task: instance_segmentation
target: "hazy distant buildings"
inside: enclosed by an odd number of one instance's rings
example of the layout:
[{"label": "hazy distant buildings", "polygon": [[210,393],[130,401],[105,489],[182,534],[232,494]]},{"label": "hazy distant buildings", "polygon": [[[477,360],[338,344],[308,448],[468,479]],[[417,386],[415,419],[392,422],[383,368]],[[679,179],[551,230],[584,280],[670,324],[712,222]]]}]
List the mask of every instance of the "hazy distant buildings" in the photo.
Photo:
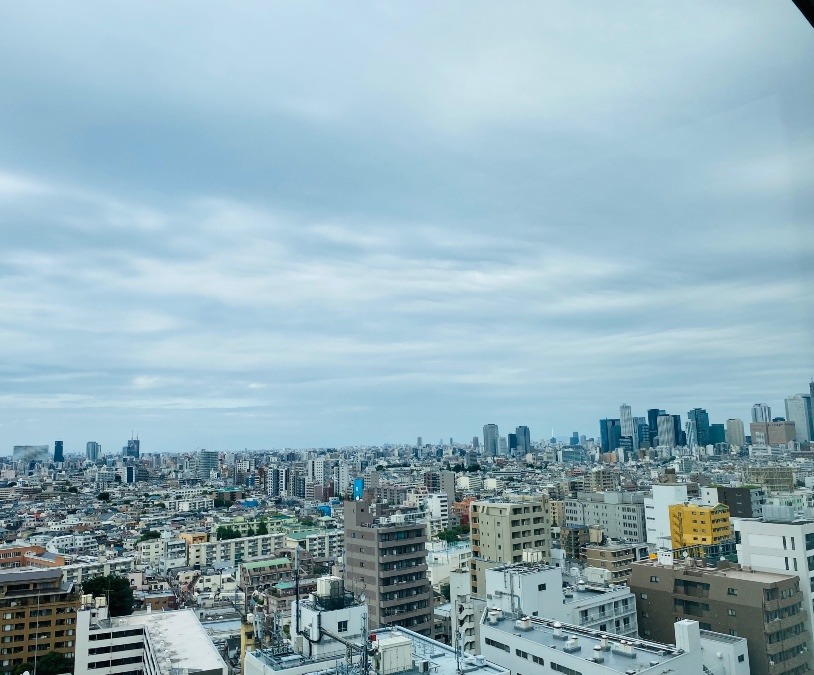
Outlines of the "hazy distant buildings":
[{"label": "hazy distant buildings", "polygon": [[483,426],[484,449],[484,453],[490,456],[494,456],[498,454],[499,444],[499,432],[497,424],[487,424]]},{"label": "hazy distant buildings", "polygon": [[795,427],[796,440],[799,442],[810,442],[814,437],[814,417],[812,414],[812,398],[810,394],[798,394],[785,399],[786,420],[794,423]]},{"label": "hazy distant buildings", "polygon": [[32,462],[47,463],[50,458],[49,445],[14,445],[12,457],[15,462],[22,461],[28,463]]},{"label": "hazy distant buildings", "polygon": [[60,463],[64,462],[64,446],[63,441],[57,440],[54,444],[54,454],[53,459],[54,463]]}]

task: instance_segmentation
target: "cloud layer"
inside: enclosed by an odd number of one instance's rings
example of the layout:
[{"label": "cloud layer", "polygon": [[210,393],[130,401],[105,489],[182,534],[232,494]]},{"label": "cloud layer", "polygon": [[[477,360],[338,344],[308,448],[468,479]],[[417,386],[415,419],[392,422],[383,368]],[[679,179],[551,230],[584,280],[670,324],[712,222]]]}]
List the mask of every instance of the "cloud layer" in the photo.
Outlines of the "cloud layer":
[{"label": "cloud layer", "polygon": [[791,3],[589,6],[530,3],[399,3],[349,11],[329,3],[243,3],[237,8],[197,2],[49,7],[47,17],[29,2],[0,8],[0,212],[4,250],[0,261],[0,453],[16,444],[64,438],[70,451],[93,439],[112,449],[137,430],[146,450],[339,445],[473,436],[487,422],[529,425],[535,438],[574,431],[596,435],[597,421],[628,401],[639,415],[652,406],[676,412],[707,406],[714,421],[743,416],[757,399],[780,407],[784,396],[804,389],[814,372],[812,278],[814,191],[814,34]]}]

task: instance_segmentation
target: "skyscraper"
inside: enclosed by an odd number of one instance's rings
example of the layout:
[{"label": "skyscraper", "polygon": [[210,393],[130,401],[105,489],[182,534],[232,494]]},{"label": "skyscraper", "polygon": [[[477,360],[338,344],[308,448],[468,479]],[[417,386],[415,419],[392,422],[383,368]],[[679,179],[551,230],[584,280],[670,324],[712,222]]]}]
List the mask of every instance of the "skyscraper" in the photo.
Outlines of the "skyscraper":
[{"label": "skyscraper", "polygon": [[657,425],[658,443],[660,446],[673,447],[677,446],[674,425],[674,420],[672,415],[664,414],[659,414],[657,418]]},{"label": "skyscraper", "polygon": [[705,448],[710,442],[709,436],[710,426],[708,413],[705,409],[695,408],[687,413],[688,420],[692,420],[694,423],[697,445]]},{"label": "skyscraper", "polygon": [[64,456],[63,441],[57,440],[54,444],[54,463],[60,463],[64,462]]},{"label": "skyscraper", "polygon": [[731,445],[744,447],[745,443],[745,435],[744,424],[742,420],[733,418],[729,418],[726,423],[726,441]]},{"label": "skyscraper", "polygon": [[786,420],[795,424],[796,441],[801,442],[810,442],[814,437],[814,420],[812,420],[812,397],[808,394],[798,394],[785,399]]},{"label": "skyscraper", "polygon": [[600,439],[602,452],[607,453],[612,452],[620,447],[621,431],[620,419],[600,419]]},{"label": "skyscraper", "polygon": [[95,442],[88,442],[86,445],[86,457],[89,461],[96,462],[99,458],[101,451],[101,447],[99,443]]},{"label": "skyscraper", "polygon": [[489,456],[495,456],[498,454],[499,444],[499,433],[497,424],[487,424],[483,426],[484,448],[484,453]]},{"label": "skyscraper", "polygon": [[620,413],[621,435],[624,436],[634,436],[635,430],[631,407],[627,404],[622,404],[620,407]]},{"label": "skyscraper", "polygon": [[520,456],[524,456],[530,452],[530,429],[526,426],[517,426],[515,431],[517,442],[517,454]]},{"label": "skyscraper", "polygon": [[698,445],[698,441],[696,425],[695,419],[689,417],[686,422],[686,443],[689,448],[692,449],[696,448]]},{"label": "skyscraper", "polygon": [[127,445],[123,447],[122,454],[126,457],[139,458],[140,454],[140,441],[136,438],[132,438],[127,441]]},{"label": "skyscraper", "polygon": [[665,414],[665,411],[660,409],[648,409],[647,414],[647,421],[649,429],[651,447],[659,446],[658,423],[658,416]]},{"label": "skyscraper", "polygon": [[765,404],[757,403],[752,406],[752,422],[772,422],[771,407]]}]

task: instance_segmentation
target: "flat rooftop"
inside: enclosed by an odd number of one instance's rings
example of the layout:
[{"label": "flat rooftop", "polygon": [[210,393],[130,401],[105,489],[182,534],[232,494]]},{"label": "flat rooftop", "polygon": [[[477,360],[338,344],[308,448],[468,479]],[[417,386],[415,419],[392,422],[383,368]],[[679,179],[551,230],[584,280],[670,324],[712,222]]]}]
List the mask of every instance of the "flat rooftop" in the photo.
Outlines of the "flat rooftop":
[{"label": "flat rooftop", "polygon": [[[598,655],[603,657],[602,667],[622,673],[643,664],[653,667],[667,663],[685,653],[673,645],[662,644],[634,638],[630,638],[537,617],[531,617],[531,630],[525,631],[515,628],[515,619],[507,616],[496,624],[488,624],[486,617],[488,612],[484,612],[482,624],[486,627],[520,638],[592,663],[593,658]],[[579,650],[568,652],[563,648],[568,638],[576,638]],[[632,646],[635,657],[621,653],[620,648],[622,641]],[[600,645],[602,638],[607,638],[609,649],[602,651],[594,650],[594,647]]]},{"label": "flat rooftop", "polygon": [[[163,612],[151,612],[118,617],[111,620],[112,625],[119,625],[143,626],[149,635],[154,649],[158,652],[158,659],[169,658],[174,667],[191,670],[207,670],[218,667],[225,667],[223,660],[203,627],[192,610],[179,610]],[[162,650],[160,646],[162,642],[166,645]]]},{"label": "flat rooftop", "polygon": [[744,570],[733,567],[721,568],[695,565],[691,566],[683,562],[671,565],[665,565],[656,561],[641,561],[632,564],[636,566],[649,567],[656,569],[673,569],[679,572],[685,572],[696,573],[700,576],[709,576],[750,581],[769,584],[791,579],[799,579],[797,574],[786,574],[780,571],[776,572],[765,572],[753,570]]},{"label": "flat rooftop", "polygon": [[[432,675],[457,675],[458,669],[455,651],[449,646],[401,627],[380,629],[372,631],[380,641],[396,637],[407,637],[412,643],[412,651],[413,661],[429,661]],[[344,664],[345,656],[337,657],[336,655],[319,660],[306,658],[292,653],[275,655],[271,649],[262,649],[247,652],[247,658],[251,656],[257,659],[265,666],[274,671],[282,671],[292,668],[297,668],[308,665],[323,663],[325,668],[313,667],[314,671],[318,670],[325,673],[337,673],[337,664]],[[465,657],[460,660],[464,675],[509,675],[509,670],[480,658]],[[404,673],[418,673],[418,668],[414,667]],[[358,655],[353,658],[355,663],[358,659]]]}]

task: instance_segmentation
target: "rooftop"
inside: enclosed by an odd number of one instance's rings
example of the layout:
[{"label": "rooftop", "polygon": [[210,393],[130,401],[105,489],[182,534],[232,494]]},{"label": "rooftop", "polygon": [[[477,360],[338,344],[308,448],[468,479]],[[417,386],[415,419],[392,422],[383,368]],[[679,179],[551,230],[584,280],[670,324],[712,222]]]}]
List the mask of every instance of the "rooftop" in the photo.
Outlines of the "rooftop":
[{"label": "rooftop", "polygon": [[721,568],[706,566],[696,563],[691,564],[686,561],[676,561],[671,565],[664,565],[657,560],[633,562],[632,566],[648,567],[662,569],[675,569],[677,572],[702,575],[757,582],[767,584],[776,583],[790,579],[799,580],[798,574],[786,574],[782,571],[774,572],[767,572],[751,569],[741,569],[737,567],[725,567]]},{"label": "rooftop", "polygon": [[[482,623],[494,629],[570,655],[591,662],[599,655],[603,658],[602,666],[610,670],[625,673],[631,670],[632,665],[649,663],[651,667],[664,664],[685,653],[673,645],[662,644],[634,638],[629,638],[538,617],[530,617],[530,630],[517,629],[514,618],[504,618],[495,624],[487,623],[487,612],[484,612]],[[576,639],[572,650],[564,649],[567,641]],[[607,640],[607,649],[601,649],[603,638]]]},{"label": "rooftop", "polygon": [[224,665],[222,658],[214,646],[212,641],[192,610],[179,610],[164,612],[149,612],[114,618],[110,622],[112,626],[143,626],[150,637],[153,648],[159,660],[169,659],[175,667],[192,670],[207,670]]}]

